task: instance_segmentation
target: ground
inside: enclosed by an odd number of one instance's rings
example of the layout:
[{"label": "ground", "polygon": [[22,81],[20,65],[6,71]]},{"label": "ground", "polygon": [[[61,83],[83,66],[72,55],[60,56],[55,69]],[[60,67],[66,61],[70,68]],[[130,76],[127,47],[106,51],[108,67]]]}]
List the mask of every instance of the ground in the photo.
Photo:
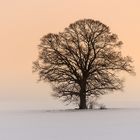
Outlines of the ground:
[{"label": "ground", "polygon": [[0,111],[0,140],[140,140],[140,109],[108,109],[106,110],[88,110],[80,111],[76,110],[56,111],[40,111],[36,110],[32,111]]}]

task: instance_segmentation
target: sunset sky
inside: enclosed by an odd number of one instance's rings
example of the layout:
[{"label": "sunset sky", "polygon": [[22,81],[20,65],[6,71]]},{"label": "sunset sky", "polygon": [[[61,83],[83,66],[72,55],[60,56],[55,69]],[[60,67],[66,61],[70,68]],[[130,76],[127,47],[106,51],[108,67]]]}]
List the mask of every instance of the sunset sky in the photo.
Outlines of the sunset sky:
[{"label": "sunset sky", "polygon": [[139,75],[140,67],[140,0],[0,0],[0,109],[45,109],[56,108],[58,107],[63,108],[62,104],[56,100],[50,97],[50,93],[53,93],[48,83],[42,83],[44,82],[37,83],[37,75],[32,74],[32,62],[37,58],[37,54],[38,50],[37,46],[41,37],[48,33],[56,33],[60,32],[71,23],[77,20],[86,18],[90,18],[95,20],[99,20],[110,27],[112,32],[117,34],[124,44],[122,49],[125,55],[129,55],[133,58],[136,74],[136,76],[131,76],[127,74],[123,74],[126,80],[124,90],[123,92],[116,92],[113,94],[106,95],[101,97],[100,102],[104,103],[108,107],[140,107],[140,73]]}]

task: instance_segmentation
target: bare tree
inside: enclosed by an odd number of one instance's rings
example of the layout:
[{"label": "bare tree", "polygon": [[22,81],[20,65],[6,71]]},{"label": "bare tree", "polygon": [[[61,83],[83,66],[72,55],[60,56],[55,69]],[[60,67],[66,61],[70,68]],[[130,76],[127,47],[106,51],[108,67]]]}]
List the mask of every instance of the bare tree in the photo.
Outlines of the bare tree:
[{"label": "bare tree", "polygon": [[97,21],[90,19],[85,19],[83,20],[79,20],[72,24],[70,24],[68,28],[65,28],[63,32],[56,34],[50,33],[46,35],[41,38],[41,42],[39,46],[39,57],[33,64],[33,71],[38,72],[40,78],[39,79],[43,81],[48,81],[52,83],[55,92],[54,96],[61,98],[65,101],[70,102],[74,102],[78,103],[80,109],[86,109],[88,100],[92,97],[94,98],[107,93],[110,91],[121,90],[123,87],[123,80],[119,76],[119,71],[124,71],[133,74],[134,72],[133,66],[131,65],[132,61],[131,57],[127,56],[123,57],[120,50],[122,43],[118,38],[116,34],[111,33],[110,28],[99,21]]}]

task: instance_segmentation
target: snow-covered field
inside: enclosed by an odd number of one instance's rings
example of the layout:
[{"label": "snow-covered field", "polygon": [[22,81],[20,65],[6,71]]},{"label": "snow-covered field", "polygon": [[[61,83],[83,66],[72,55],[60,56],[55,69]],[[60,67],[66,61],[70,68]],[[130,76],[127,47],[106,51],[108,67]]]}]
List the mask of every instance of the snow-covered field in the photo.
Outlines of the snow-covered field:
[{"label": "snow-covered field", "polygon": [[77,111],[36,111],[9,111],[0,111],[0,140],[140,140],[140,109],[109,109],[107,110],[99,110]]}]

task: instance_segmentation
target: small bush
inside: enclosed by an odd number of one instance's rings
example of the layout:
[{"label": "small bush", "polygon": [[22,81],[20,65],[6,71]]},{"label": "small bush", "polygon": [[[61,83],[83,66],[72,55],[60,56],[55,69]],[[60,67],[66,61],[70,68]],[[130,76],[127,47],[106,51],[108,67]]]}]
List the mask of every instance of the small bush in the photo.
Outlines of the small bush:
[{"label": "small bush", "polygon": [[99,108],[101,110],[107,109],[105,105],[101,104]]}]

